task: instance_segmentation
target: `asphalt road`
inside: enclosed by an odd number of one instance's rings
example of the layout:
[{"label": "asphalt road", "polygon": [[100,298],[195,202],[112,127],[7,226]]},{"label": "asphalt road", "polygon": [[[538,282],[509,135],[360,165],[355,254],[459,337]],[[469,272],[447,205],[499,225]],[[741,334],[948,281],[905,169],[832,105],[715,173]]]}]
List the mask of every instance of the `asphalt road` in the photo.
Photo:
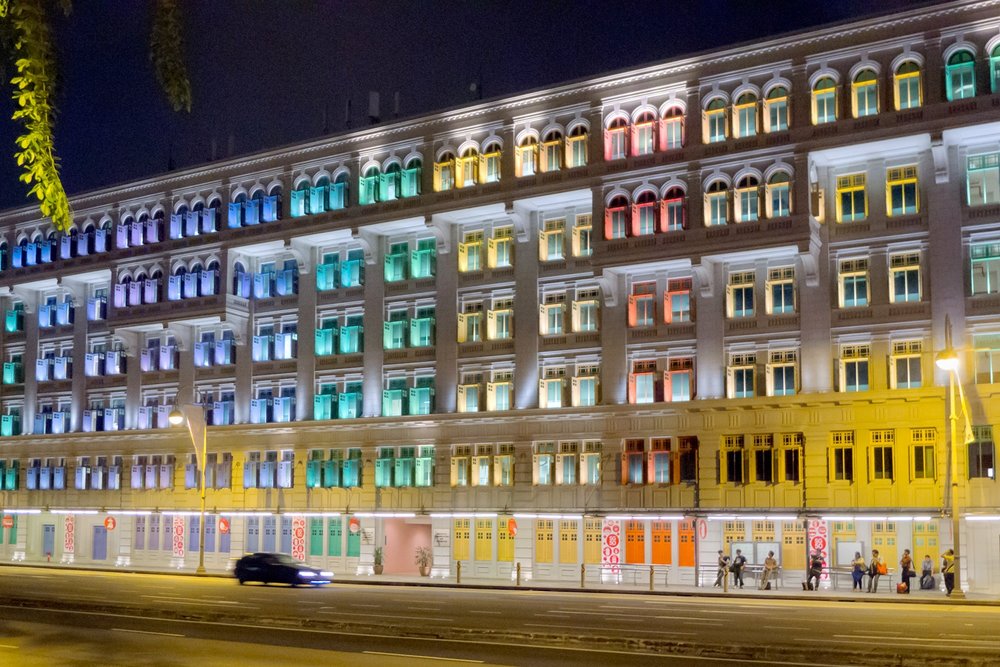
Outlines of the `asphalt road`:
[{"label": "asphalt road", "polygon": [[[0,568],[0,645],[19,647],[0,649],[0,664],[99,664],[85,661],[7,662],[5,650],[23,655],[17,636],[32,637],[31,644],[43,652],[57,650],[59,642],[40,639],[69,627],[72,644],[97,641],[101,632],[117,633],[104,639],[115,649],[137,640],[153,661],[137,662],[129,652],[127,664],[184,665],[192,662],[174,657],[168,646],[198,647],[198,642],[239,642],[241,648],[224,651],[227,660],[251,651],[241,665],[302,663],[289,655],[301,650],[334,650],[332,659],[365,666],[364,656],[378,655],[385,666],[401,654],[412,665],[418,656],[501,665],[650,664],[654,654],[667,655],[665,664],[736,664],[755,660],[763,664],[857,664],[863,655],[865,665],[898,664],[901,658],[996,664],[1000,650],[1000,607],[896,603],[869,601],[723,599],[598,593],[567,593],[339,584],[317,589],[238,584],[230,579],[10,567]],[[39,622],[43,625],[21,635],[25,622]],[[262,644],[271,648],[255,653],[251,647]],[[290,653],[272,654],[278,645]],[[161,651],[149,648],[162,642]]]}]

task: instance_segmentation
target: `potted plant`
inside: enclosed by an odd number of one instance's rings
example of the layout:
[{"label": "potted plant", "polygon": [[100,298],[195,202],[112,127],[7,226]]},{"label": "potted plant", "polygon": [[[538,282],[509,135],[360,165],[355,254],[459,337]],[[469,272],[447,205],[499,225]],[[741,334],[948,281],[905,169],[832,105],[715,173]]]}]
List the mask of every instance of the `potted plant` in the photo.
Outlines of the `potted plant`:
[{"label": "potted plant", "polygon": [[415,557],[415,563],[418,567],[420,576],[429,576],[433,558],[431,549],[428,547],[420,546],[416,548]]},{"label": "potted plant", "polygon": [[373,562],[373,566],[374,574],[379,575],[383,573],[383,547],[377,547],[374,549]]}]

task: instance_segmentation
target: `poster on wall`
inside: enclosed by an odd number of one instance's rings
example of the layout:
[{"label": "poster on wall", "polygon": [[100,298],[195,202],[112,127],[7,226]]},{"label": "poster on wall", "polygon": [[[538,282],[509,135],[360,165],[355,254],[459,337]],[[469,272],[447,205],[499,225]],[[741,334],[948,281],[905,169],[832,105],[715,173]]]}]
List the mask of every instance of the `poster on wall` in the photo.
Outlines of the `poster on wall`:
[{"label": "poster on wall", "polygon": [[291,554],[293,558],[301,561],[305,559],[305,518],[300,516],[292,518],[292,531]]},{"label": "poster on wall", "polygon": [[605,520],[603,525],[602,536],[602,566],[608,570],[613,574],[618,574],[620,570],[621,558],[621,528],[620,523],[615,521]]},{"label": "poster on wall", "polygon": [[184,516],[174,516],[172,524],[172,555],[177,558],[183,558],[185,554],[184,533]]},{"label": "poster on wall", "polygon": [[829,540],[827,522],[823,520],[815,519],[809,519],[807,526],[807,538],[810,555],[815,552],[819,552],[823,562],[824,568],[820,578],[824,580],[829,580],[829,573],[826,566],[829,564]]},{"label": "poster on wall", "polygon": [[75,551],[75,515],[67,514],[64,518],[64,554],[73,554]]}]

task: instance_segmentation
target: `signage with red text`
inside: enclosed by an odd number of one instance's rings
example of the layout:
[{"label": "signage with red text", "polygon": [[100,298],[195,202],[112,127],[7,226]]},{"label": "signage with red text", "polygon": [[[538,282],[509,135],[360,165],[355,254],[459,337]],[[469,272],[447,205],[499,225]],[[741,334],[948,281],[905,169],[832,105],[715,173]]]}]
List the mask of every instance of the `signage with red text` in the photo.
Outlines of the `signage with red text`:
[{"label": "signage with red text", "polygon": [[602,536],[602,565],[607,568],[613,573],[618,573],[620,569],[621,559],[621,527],[619,522],[613,521],[605,520],[603,525]]},{"label": "signage with red text", "polygon": [[174,516],[172,524],[172,556],[179,558],[183,558],[185,554],[185,545],[184,541],[185,527],[184,516]]},{"label": "signage with red text", "polygon": [[75,550],[75,515],[67,514],[64,519],[64,554],[73,554]]},{"label": "signage with red text", "polygon": [[111,516],[105,517],[104,524],[105,528],[109,531],[114,531],[117,525],[117,522],[115,518]]},{"label": "signage with red text", "polygon": [[299,516],[292,519],[292,532],[291,553],[292,557],[301,560],[305,560],[305,534],[306,530],[304,517]]},{"label": "signage with red text", "polygon": [[[829,561],[829,543],[827,521],[816,519],[809,519],[807,526],[807,538],[810,554],[818,551],[825,566]],[[829,579],[829,575],[825,567],[820,578],[825,579]]]}]

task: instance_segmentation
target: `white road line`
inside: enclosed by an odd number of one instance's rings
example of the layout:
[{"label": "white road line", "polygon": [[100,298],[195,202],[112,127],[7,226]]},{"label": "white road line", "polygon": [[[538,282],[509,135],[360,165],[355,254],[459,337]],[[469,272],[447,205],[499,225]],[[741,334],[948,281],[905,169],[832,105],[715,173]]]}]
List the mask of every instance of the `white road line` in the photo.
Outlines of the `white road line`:
[{"label": "white road line", "polygon": [[[927,637],[906,637],[907,643],[917,642],[932,643],[939,643],[944,642],[960,644],[987,644],[992,646],[996,646],[996,640],[956,639],[939,637],[935,638]],[[864,639],[884,639],[886,638],[878,635],[833,635],[837,638],[845,638],[850,637]]]},{"label": "white road line", "polygon": [[419,620],[427,620],[449,622],[453,622],[454,618],[434,617],[407,615],[369,614],[361,613],[350,611],[332,611],[320,610],[319,613],[331,615],[346,615],[354,617],[396,618],[407,619],[412,621]]},{"label": "white road line", "polygon": [[399,657],[454,662],[481,664],[485,662],[483,660],[465,659],[422,655],[397,653],[374,651],[362,651],[363,654]]},{"label": "white road line", "polygon": [[0,648],[16,650],[20,648],[20,647],[13,645],[0,644]]},{"label": "white road line", "polygon": [[469,610],[468,614],[469,613],[476,614],[483,614],[500,615],[504,613],[500,611],[476,610]]},{"label": "white road line", "polygon": [[[551,624],[525,623],[522,627],[555,628],[566,628],[600,630],[607,630],[608,628],[604,626],[592,626]],[[657,630],[635,629],[630,629],[630,632],[636,633],[660,635],[697,635],[697,632],[677,631],[670,629]]]},{"label": "white road line", "polygon": [[[378,604],[373,604],[351,603],[347,603],[347,606],[355,607],[372,608],[378,608],[382,606]],[[333,608],[331,607],[323,607],[326,608]]]},{"label": "white road line", "polygon": [[175,637],[186,637],[182,634],[149,631],[120,628],[111,628],[111,631],[122,632],[137,634],[151,635]]},{"label": "white road line", "polygon": [[441,607],[407,607],[407,610],[418,611],[441,611]]}]

